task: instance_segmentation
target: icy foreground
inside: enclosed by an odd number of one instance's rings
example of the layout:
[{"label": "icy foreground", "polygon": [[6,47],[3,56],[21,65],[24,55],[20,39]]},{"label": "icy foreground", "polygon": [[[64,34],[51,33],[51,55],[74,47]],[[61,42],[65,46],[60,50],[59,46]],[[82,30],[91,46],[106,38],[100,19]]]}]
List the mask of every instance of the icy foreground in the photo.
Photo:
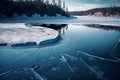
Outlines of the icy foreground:
[{"label": "icy foreground", "polygon": [[14,44],[19,43],[34,42],[39,43],[39,42],[49,39],[54,39],[56,36],[57,38],[58,32],[52,29],[40,27],[36,27],[32,26],[33,27],[28,27],[23,23],[18,23],[12,24],[6,23],[8,24],[0,24],[0,43],[5,43]]},{"label": "icy foreground", "polygon": [[[120,79],[119,75],[116,74],[120,74],[120,53],[120,33],[119,31],[120,19],[114,18],[104,17],[82,16],[81,16],[76,19],[50,19],[52,18],[46,19],[48,18],[44,19],[43,18],[39,19],[35,18],[36,19],[30,19],[24,18],[20,20],[21,19],[17,19],[1,20],[0,23],[0,33],[1,37],[4,37],[4,41],[8,42],[12,44],[22,42],[22,43],[31,42],[35,42],[43,44],[49,42],[47,41],[54,42],[60,37],[56,31],[46,28],[39,27],[41,26],[39,25],[43,23],[47,25],[53,24],[57,25],[62,24],[69,24],[61,29],[60,32],[63,39],[61,43],[47,47],[39,48],[40,47],[34,48],[24,48],[26,47],[20,48],[0,48],[0,80],[116,80]],[[88,27],[84,25],[85,24],[93,27]],[[115,27],[116,29],[112,28],[110,27]],[[2,41],[1,41],[1,43],[6,43]],[[14,40],[12,41],[13,36]],[[12,34],[11,38],[10,34]],[[24,38],[26,38],[25,42]],[[92,28],[97,27],[94,29]],[[34,23],[33,25],[31,24]],[[20,40],[18,41],[15,40]]]}]

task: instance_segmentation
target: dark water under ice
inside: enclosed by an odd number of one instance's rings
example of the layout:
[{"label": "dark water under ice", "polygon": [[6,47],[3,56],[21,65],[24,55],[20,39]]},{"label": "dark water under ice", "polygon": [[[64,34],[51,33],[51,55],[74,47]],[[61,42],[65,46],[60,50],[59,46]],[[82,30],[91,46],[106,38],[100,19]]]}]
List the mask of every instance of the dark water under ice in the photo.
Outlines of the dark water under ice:
[{"label": "dark water under ice", "polygon": [[66,26],[61,29],[60,29],[62,37],[62,38],[58,43],[54,44],[47,45],[40,48],[35,47],[31,48],[23,48],[1,47],[0,50],[0,80],[120,80],[120,32],[118,29],[106,28],[96,28],[88,26],[76,24],[70,24],[68,25],[64,25]]}]

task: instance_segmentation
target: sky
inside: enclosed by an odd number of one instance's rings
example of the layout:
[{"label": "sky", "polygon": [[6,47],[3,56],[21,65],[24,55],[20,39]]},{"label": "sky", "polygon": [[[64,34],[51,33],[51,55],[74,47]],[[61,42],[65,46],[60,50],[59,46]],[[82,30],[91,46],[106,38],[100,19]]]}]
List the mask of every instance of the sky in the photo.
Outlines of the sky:
[{"label": "sky", "polygon": [[61,1],[65,1],[67,6],[68,6],[68,10],[71,11],[82,11],[95,8],[102,7],[110,7],[111,5],[114,6],[120,6],[120,0],[63,0]]}]

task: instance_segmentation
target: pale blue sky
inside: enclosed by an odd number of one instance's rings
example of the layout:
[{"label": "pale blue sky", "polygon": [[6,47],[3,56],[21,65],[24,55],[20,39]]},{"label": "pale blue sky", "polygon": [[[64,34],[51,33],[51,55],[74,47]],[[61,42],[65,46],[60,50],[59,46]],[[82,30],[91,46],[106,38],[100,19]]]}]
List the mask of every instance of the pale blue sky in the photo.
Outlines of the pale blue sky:
[{"label": "pale blue sky", "polygon": [[65,1],[67,6],[68,6],[70,12],[71,11],[76,11],[74,10],[80,11],[78,10],[82,11],[80,10],[85,10],[98,7],[102,7],[106,6],[109,7],[111,5],[120,6],[120,0],[63,0],[61,1]]}]

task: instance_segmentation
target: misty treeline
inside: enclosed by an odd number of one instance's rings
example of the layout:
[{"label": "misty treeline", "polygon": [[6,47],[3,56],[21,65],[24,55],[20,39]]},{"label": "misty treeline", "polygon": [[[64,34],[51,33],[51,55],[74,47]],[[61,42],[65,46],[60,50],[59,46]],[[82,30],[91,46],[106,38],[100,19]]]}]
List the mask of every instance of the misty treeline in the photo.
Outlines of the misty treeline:
[{"label": "misty treeline", "polygon": [[35,14],[40,14],[42,16],[46,15],[51,16],[56,16],[56,14],[60,14],[60,15],[69,17],[68,10],[68,9],[65,4],[65,2],[63,2],[60,0],[52,0],[50,3],[49,0],[0,0],[0,14],[3,14],[7,16],[7,17],[11,17],[14,13],[18,14],[20,17],[22,14],[26,14],[29,18],[30,17]]},{"label": "misty treeline", "polygon": [[102,12],[103,14],[103,16],[110,16],[119,15],[120,17],[120,7],[116,6],[110,6],[110,7],[96,8],[84,11],[78,11],[68,12],[72,15],[94,15],[95,12]]}]

